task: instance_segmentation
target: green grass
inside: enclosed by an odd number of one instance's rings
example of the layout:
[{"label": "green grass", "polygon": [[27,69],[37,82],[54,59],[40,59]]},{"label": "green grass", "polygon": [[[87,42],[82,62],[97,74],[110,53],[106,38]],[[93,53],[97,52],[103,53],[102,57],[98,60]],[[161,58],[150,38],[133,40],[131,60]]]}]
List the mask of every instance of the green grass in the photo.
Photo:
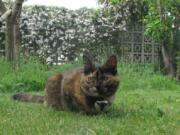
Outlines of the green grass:
[{"label": "green grass", "polygon": [[23,59],[20,63],[20,66],[18,70],[16,71],[12,71],[9,64],[5,61],[2,59],[0,59],[0,82],[0,92],[13,92],[26,91],[24,92],[31,91],[41,91],[44,89],[44,85],[48,77],[54,73],[58,72],[62,72],[65,70],[78,66],[78,63],[72,64],[67,64],[62,66],[58,66],[50,67],[46,66],[39,62],[39,60],[35,58],[30,58],[30,60],[26,62]]},{"label": "green grass", "polygon": [[110,111],[106,113],[94,116],[88,116],[73,112],[63,111],[56,111],[51,108],[46,108],[41,104],[17,102],[11,100],[11,95],[19,91],[31,92],[41,94],[46,80],[49,76],[56,72],[62,72],[65,70],[79,66],[80,64],[68,64],[61,66],[49,67],[45,66],[35,59],[31,59],[28,63],[21,62],[21,65],[18,71],[14,72],[11,70],[10,66],[7,62],[0,60],[0,84],[0,135],[180,135],[180,83],[163,75],[151,65],[119,64],[118,69],[121,82],[120,86],[116,95],[115,101]]},{"label": "green grass", "polygon": [[95,116],[88,116],[80,114],[74,112],[60,111],[56,111],[52,109],[43,107],[44,106],[40,104],[28,103],[15,102],[10,99],[11,94],[4,93],[0,94],[0,134],[3,135],[69,135],[132,135],[180,135],[180,91],[172,91],[174,92],[168,90],[164,91],[147,91],[141,90],[131,91],[119,90],[114,103],[111,110],[109,112]]}]

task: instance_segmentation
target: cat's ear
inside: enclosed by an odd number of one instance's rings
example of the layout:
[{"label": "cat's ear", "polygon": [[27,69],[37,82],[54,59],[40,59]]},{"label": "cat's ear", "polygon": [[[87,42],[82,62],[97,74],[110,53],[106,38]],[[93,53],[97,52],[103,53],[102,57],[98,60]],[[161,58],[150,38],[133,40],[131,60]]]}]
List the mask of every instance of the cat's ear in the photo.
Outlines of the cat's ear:
[{"label": "cat's ear", "polygon": [[84,69],[84,73],[87,74],[91,73],[95,71],[95,66],[93,62],[92,63],[92,59],[91,56],[86,54],[87,55],[83,55]]},{"label": "cat's ear", "polygon": [[106,72],[112,73],[114,75],[118,74],[117,73],[117,59],[115,55],[112,55],[112,57],[111,55],[103,66],[106,70]]}]

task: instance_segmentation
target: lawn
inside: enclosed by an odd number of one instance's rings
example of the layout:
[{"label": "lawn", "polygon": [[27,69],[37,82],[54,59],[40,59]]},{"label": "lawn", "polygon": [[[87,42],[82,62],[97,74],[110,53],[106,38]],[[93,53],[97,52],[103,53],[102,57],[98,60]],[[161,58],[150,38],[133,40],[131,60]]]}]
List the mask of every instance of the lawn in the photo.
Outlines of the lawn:
[{"label": "lawn", "polygon": [[[44,69],[38,70],[36,64],[41,67],[39,64],[35,63],[30,65],[26,64],[27,65],[15,73],[11,72],[7,72],[8,68],[4,68],[0,67],[2,72],[3,76],[0,76],[0,125],[0,135],[180,135],[180,83],[168,78],[164,76],[158,71],[154,70],[151,66],[144,66],[122,64],[118,66],[119,75],[121,79],[121,84],[116,95],[116,97],[112,107],[109,112],[98,115],[90,116],[85,115],[73,112],[61,111],[56,111],[51,108],[46,108],[41,104],[17,102],[11,99],[12,94],[18,91],[26,91],[40,94],[44,92],[31,89],[36,88],[42,89],[40,85],[44,85],[44,80],[46,80],[48,75],[58,71],[63,71],[68,68],[73,68],[73,65],[67,65],[54,68],[50,68]],[[33,83],[38,84],[30,87]],[[27,84],[28,88],[24,89]]]},{"label": "lawn", "polygon": [[180,135],[180,91],[172,91],[174,92],[168,90],[164,91],[146,91],[142,90],[128,91],[123,91],[119,90],[116,96],[114,104],[109,112],[95,116],[88,116],[72,112],[56,111],[52,109],[48,109],[44,107],[40,104],[15,102],[10,99],[11,94],[0,94],[0,135],[66,135]]}]

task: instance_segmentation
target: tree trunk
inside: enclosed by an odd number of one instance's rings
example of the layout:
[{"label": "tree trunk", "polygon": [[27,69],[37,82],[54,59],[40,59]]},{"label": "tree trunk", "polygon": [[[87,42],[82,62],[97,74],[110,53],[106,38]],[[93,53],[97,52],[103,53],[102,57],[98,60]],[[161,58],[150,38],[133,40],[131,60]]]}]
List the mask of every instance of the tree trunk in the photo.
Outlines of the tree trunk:
[{"label": "tree trunk", "polygon": [[174,0],[174,3],[178,11],[176,18],[175,16],[174,27],[175,25],[173,32],[173,38],[174,38],[173,40],[174,44],[173,44],[175,48],[176,52],[176,79],[179,80],[180,80],[180,29],[179,31],[180,25],[180,3],[178,3],[178,2]]},{"label": "tree trunk", "polygon": [[5,6],[3,4],[1,0],[0,0],[1,6],[0,6],[1,8],[4,7],[4,10],[1,10],[2,13],[4,13],[4,18],[1,19],[4,19],[5,17],[6,23],[6,59],[12,63],[12,65],[13,69],[17,69],[19,64],[19,54],[20,40],[20,32],[19,27],[20,17],[22,6],[22,4],[24,0],[16,0],[14,3],[10,12],[6,12]]},{"label": "tree trunk", "polygon": [[172,52],[168,51],[168,48],[164,46],[166,45],[162,43],[161,46],[161,50],[163,61],[164,66],[167,72],[168,76],[173,77],[175,77],[176,73],[176,69],[174,63],[174,54]]},{"label": "tree trunk", "polygon": [[6,59],[12,63],[13,69],[16,69],[18,67],[19,63],[19,53],[20,39],[19,24],[15,21],[17,20],[13,20],[11,16],[9,16],[6,21]]},{"label": "tree trunk", "polygon": [[[170,36],[172,37],[165,37],[167,36],[162,37],[161,44],[161,51],[163,60],[163,64],[168,75],[169,76],[174,78],[176,74],[175,59],[175,49],[173,45],[172,48],[170,44],[173,44],[173,35]],[[163,0],[157,0],[157,7],[159,11],[160,19],[161,17],[161,23],[166,24],[167,20],[165,19],[167,19],[165,15],[164,16],[165,10],[165,5]],[[163,27],[165,28],[162,28],[161,33],[165,33],[170,32],[167,29],[167,27]]]},{"label": "tree trunk", "polygon": [[6,49],[6,59],[11,62],[13,61],[13,57],[14,43],[13,28],[13,24],[11,18],[11,16],[9,16],[6,21],[6,38],[5,36],[6,40],[6,47],[5,45]]}]

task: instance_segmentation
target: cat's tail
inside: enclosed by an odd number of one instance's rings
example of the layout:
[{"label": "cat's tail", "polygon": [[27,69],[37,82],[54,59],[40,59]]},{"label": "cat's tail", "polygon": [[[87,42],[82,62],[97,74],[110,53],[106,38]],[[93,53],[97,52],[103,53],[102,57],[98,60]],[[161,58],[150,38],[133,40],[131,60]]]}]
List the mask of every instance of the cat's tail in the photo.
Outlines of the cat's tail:
[{"label": "cat's tail", "polygon": [[16,93],[18,94],[14,94],[12,97],[13,100],[16,100],[26,102],[30,102],[43,103],[44,101],[44,96],[40,96],[34,95],[23,93]]}]

